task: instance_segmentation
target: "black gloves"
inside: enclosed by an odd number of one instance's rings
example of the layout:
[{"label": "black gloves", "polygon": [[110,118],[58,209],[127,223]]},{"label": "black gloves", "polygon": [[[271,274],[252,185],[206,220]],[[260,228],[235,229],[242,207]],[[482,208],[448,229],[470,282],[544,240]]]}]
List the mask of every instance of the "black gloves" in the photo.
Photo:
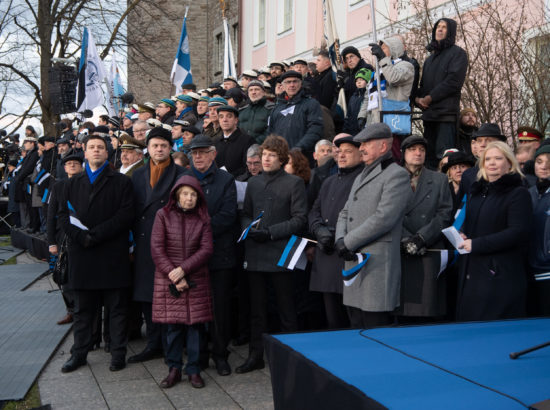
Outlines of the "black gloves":
[{"label": "black gloves", "polygon": [[318,242],[317,246],[323,253],[331,255],[334,251],[334,233],[330,231],[328,227],[324,225],[320,225],[320,226],[316,228],[314,233],[316,238]]},{"label": "black gloves", "polygon": [[82,247],[87,248],[88,248],[94,245],[95,243],[92,237],[89,232],[81,229],[77,236],[77,241]]},{"label": "black gloves", "polygon": [[403,238],[401,242],[401,247],[402,253],[406,255],[417,256],[423,256],[426,252],[426,245],[424,240],[420,234],[416,234],[411,237]]},{"label": "black gloves", "polygon": [[369,45],[371,48],[371,52],[377,59],[379,61],[385,57],[386,57],[386,55],[382,49],[380,45],[374,43],[370,43]]},{"label": "black gloves", "polygon": [[271,239],[271,236],[269,230],[265,228],[251,228],[247,236],[257,242],[263,243]]},{"label": "black gloves", "polygon": [[346,246],[342,237],[336,241],[335,245],[335,249],[339,256],[343,258],[344,260],[348,261],[352,261],[356,259],[356,255],[346,247]]},{"label": "black gloves", "polygon": [[361,117],[357,119],[358,126],[361,131],[365,126],[366,122],[366,118]]}]

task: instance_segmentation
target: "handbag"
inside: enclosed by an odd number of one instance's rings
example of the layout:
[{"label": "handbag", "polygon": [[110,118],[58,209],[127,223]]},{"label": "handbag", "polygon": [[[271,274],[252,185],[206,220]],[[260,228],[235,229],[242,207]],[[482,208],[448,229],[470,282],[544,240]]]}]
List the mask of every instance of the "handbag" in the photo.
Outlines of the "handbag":
[{"label": "handbag", "polygon": [[68,281],[68,260],[67,243],[67,239],[66,235],[65,235],[59,249],[56,261],[55,262],[52,273],[52,278],[55,283],[59,286],[65,285]]}]

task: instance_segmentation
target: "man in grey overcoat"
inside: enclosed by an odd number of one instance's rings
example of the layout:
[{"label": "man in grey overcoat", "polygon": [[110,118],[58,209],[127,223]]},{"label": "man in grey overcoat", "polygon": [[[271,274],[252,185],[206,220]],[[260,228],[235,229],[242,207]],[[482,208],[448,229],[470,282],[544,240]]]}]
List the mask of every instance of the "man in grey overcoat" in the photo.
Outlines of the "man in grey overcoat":
[{"label": "man in grey overcoat", "polygon": [[344,269],[348,270],[358,264],[354,253],[370,253],[370,258],[350,286],[344,286],[344,303],[348,308],[351,326],[355,328],[368,328],[390,324],[392,319],[390,313],[400,304],[400,285],[401,277],[400,254],[400,243],[403,218],[407,204],[412,194],[407,171],[392,161],[391,149],[393,140],[390,127],[383,123],[375,123],[368,126],[353,138],[361,144],[360,149],[365,168],[355,180],[346,203],[339,216],[336,228],[336,237],[335,249],[346,261]]}]

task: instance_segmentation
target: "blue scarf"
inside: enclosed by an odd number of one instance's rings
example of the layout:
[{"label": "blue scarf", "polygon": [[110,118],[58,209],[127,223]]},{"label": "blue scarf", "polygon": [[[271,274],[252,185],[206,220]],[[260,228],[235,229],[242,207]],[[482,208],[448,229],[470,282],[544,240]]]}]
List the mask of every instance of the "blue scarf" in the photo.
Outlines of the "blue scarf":
[{"label": "blue scarf", "polygon": [[196,177],[199,181],[203,180],[216,166],[215,162],[214,161],[208,170],[207,170],[203,173],[199,171],[193,166],[192,165],[192,170]]},{"label": "blue scarf", "polygon": [[91,184],[93,184],[102,171],[105,169],[108,164],[108,161],[104,161],[106,162],[99,168],[95,171],[92,171],[87,161],[86,160],[85,167],[86,172]]},{"label": "blue scarf", "polygon": [[192,107],[188,107],[184,109],[179,115],[177,119],[177,120],[181,120],[186,113],[192,110]]}]

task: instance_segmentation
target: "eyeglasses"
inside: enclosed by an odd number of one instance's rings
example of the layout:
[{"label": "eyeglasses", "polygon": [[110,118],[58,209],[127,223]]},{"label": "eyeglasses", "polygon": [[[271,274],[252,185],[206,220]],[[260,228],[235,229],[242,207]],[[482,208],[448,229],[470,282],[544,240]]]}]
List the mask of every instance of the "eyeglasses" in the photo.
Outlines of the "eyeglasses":
[{"label": "eyeglasses", "polygon": [[208,149],[210,150],[193,150],[191,151],[191,155],[195,157],[199,156],[206,155],[211,152],[215,150],[212,149]]},{"label": "eyeglasses", "polygon": [[261,161],[247,161],[246,164],[248,166],[259,166],[261,165]]},{"label": "eyeglasses", "polygon": [[142,130],[140,130],[134,129],[133,131],[134,135],[136,133],[145,133],[147,130],[146,129]]}]

